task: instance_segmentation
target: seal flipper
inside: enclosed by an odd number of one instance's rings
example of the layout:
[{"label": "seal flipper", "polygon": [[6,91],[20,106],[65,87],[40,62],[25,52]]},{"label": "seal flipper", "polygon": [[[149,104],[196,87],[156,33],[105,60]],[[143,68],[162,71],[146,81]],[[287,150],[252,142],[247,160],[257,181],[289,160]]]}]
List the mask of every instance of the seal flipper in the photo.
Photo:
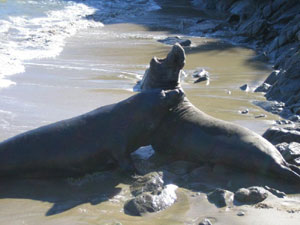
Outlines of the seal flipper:
[{"label": "seal flipper", "polygon": [[297,166],[292,164],[288,164],[288,167],[300,176],[300,168]]},{"label": "seal flipper", "polygon": [[275,165],[277,166],[273,167],[273,171],[275,174],[277,176],[285,180],[294,184],[296,184],[300,185],[300,174],[299,174],[292,169],[288,167],[290,165],[285,166],[283,165],[277,164]]}]

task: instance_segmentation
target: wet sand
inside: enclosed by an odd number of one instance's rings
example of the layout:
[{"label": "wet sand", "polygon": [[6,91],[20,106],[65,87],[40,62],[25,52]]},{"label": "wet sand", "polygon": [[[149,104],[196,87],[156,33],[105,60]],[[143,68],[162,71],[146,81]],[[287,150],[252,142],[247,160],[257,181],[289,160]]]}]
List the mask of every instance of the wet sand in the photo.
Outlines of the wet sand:
[{"label": "wet sand", "polygon": [[[171,34],[165,31],[152,31],[140,25],[130,24],[115,24],[106,26],[100,30],[94,29],[83,31],[68,40],[65,49],[60,56],[54,59],[35,60],[26,63],[26,72],[10,78],[18,84],[10,88],[1,90],[1,110],[6,112],[1,118],[0,141],[24,131],[86,112],[100,106],[113,103],[133,95],[132,88],[145,69],[153,56],[164,57],[171,47],[155,41]],[[244,206],[246,215],[242,217],[237,216],[236,209],[220,209],[209,203],[202,193],[196,198],[190,190],[179,188],[177,202],[167,210],[140,218],[126,215],[123,211],[123,204],[130,197],[129,192],[128,181],[116,173],[111,174],[101,173],[78,186],[76,181],[60,180],[15,180],[3,182],[0,186],[0,224],[131,224],[197,224],[205,217],[212,218],[213,224],[266,224],[297,224],[300,218],[299,213],[289,213],[284,210],[272,209],[255,209],[249,206]],[[183,83],[183,87],[192,103],[205,112],[215,117],[243,125],[261,134],[267,126],[278,118],[253,105],[251,101],[264,99],[262,94],[242,91],[238,88],[247,82],[253,88],[270,73],[269,65],[258,62],[251,64],[249,60],[255,55],[251,50],[222,43],[217,40],[195,37],[191,39],[196,47],[187,50],[187,63],[184,69],[188,75],[198,68],[204,68],[210,72],[211,78],[210,85],[194,84],[192,79],[188,77]],[[238,110],[249,109],[249,114],[243,116]],[[267,114],[266,118],[254,119],[258,114]]]}]

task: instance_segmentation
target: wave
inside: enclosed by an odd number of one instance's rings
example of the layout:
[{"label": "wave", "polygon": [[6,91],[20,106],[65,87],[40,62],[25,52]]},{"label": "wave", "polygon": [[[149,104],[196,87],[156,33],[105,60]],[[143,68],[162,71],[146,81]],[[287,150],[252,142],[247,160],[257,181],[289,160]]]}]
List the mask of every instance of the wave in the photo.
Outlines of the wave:
[{"label": "wave", "polygon": [[[3,17],[0,17],[0,88],[7,87],[16,83],[7,79],[8,75],[25,72],[24,61],[37,58],[54,57],[60,54],[65,43],[65,39],[75,34],[80,29],[103,26],[102,23],[86,19],[87,15],[93,14],[96,10],[93,8],[81,3],[71,2],[67,2],[63,3],[57,0],[57,1],[48,1],[52,4],[56,2],[57,6],[63,6],[62,9],[50,10],[46,10],[42,13],[38,14],[44,16],[33,17],[28,10],[27,15],[12,15],[7,12],[1,12]],[[46,1],[22,1],[32,6],[34,11],[34,5],[41,4],[46,4]],[[5,17],[3,15],[7,13]]]}]

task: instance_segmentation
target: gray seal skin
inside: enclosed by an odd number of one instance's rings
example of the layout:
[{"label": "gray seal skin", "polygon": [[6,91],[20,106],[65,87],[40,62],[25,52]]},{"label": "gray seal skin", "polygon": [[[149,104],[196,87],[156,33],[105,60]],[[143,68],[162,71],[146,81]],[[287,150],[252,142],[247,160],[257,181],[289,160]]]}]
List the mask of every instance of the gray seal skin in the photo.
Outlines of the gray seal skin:
[{"label": "gray seal skin", "polygon": [[150,63],[150,67],[146,71],[140,84],[140,89],[143,90],[158,88],[166,90],[167,89],[172,89],[180,87],[180,72],[185,64],[185,53],[183,49],[180,44],[176,43],[168,54],[166,58],[160,59],[153,57]]},{"label": "gray seal skin", "polygon": [[182,97],[183,93],[177,90],[161,91],[160,89],[137,94],[125,100],[115,104],[104,106],[77,117],[61,121],[26,132],[6,140],[0,143],[0,177],[28,177],[32,178],[43,177],[52,177],[79,176],[91,172],[108,169],[112,163],[130,172],[134,169],[130,160],[129,154],[142,146],[150,144],[150,138],[167,113],[179,102]]},{"label": "gray seal skin", "polygon": [[[300,169],[293,165],[288,164],[274,146],[264,138],[252,131],[243,127],[211,117],[198,109],[185,97],[180,102],[168,115],[158,129],[160,131],[154,137],[151,144],[155,150],[173,157],[177,159],[190,161],[200,163],[222,164],[227,166],[261,174],[268,176],[279,177],[288,181],[300,184]],[[184,65],[185,60],[183,48],[176,46],[170,52],[167,57],[171,54],[179,56],[177,60],[173,59],[174,62],[179,61],[179,65]],[[172,86],[166,84],[167,80],[163,78],[161,85],[156,74],[147,73],[147,79],[157,82],[152,87],[164,89],[165,85],[172,89]],[[170,84],[175,84],[174,80],[179,81],[179,73],[171,73],[166,70],[165,74],[173,74]],[[142,91],[151,90],[151,82],[146,85],[142,86]],[[165,67],[158,62],[154,67],[167,68],[168,71],[169,65]],[[151,61],[149,72],[151,68],[155,63]],[[182,52],[174,54],[174,50]],[[180,87],[177,83],[173,88]],[[159,73],[164,74],[164,70]],[[150,78],[155,76],[155,80]]]}]

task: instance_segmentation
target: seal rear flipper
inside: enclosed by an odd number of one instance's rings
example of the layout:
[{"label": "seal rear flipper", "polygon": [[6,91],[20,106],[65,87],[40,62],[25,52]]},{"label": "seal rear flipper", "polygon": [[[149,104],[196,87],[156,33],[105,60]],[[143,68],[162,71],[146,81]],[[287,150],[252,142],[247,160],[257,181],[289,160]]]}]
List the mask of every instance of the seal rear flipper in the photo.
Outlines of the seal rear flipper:
[{"label": "seal rear flipper", "polygon": [[300,168],[297,166],[292,164],[288,164],[288,167],[300,176]]},{"label": "seal rear flipper", "polygon": [[300,174],[296,173],[295,171],[288,167],[283,165],[279,165],[279,163],[274,169],[275,175],[276,175],[281,178],[291,183],[295,184],[300,185]]}]

